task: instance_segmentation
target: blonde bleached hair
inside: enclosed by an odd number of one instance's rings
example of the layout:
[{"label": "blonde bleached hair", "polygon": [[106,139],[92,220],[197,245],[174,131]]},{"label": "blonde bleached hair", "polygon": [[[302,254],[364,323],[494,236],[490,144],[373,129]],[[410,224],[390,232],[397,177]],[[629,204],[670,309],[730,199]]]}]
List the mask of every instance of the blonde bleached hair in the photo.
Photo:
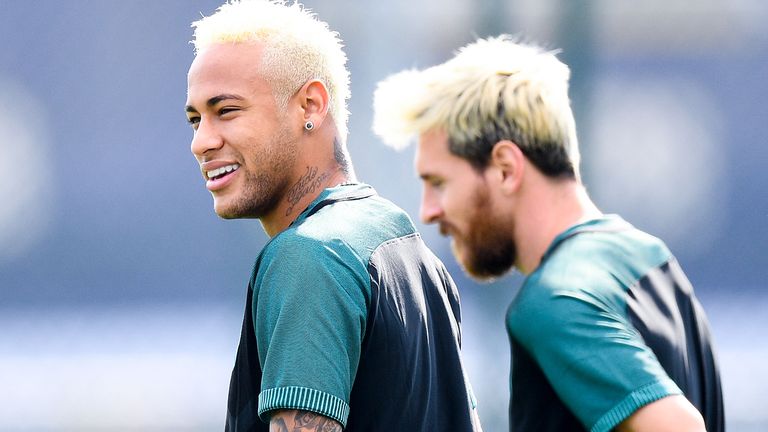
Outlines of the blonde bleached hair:
[{"label": "blonde bleached hair", "polygon": [[391,76],[379,83],[374,95],[374,115],[373,130],[387,144],[397,149],[405,148],[417,135],[436,130],[447,132],[450,152],[466,159],[479,170],[485,168],[489,161],[492,148],[498,141],[509,140],[517,144],[529,160],[547,176],[579,179],[579,153],[574,120],[568,96],[569,68],[555,57],[555,53],[533,45],[515,42],[509,35],[502,35],[494,38],[481,39],[462,48],[448,62],[423,70],[407,70]]},{"label": "blonde bleached hair", "polygon": [[288,4],[283,0],[227,0],[213,15],[205,17],[193,23],[194,35],[192,42],[197,55],[213,44],[228,43],[263,43],[265,47],[261,62],[265,78],[272,87],[278,106],[285,109],[291,96],[310,80],[317,79],[324,83],[329,93],[329,114],[333,117],[342,142],[346,143],[348,118],[347,101],[350,95],[349,84],[349,72],[346,66],[347,59],[338,33],[330,30],[327,23],[319,20],[316,15],[299,3]]}]

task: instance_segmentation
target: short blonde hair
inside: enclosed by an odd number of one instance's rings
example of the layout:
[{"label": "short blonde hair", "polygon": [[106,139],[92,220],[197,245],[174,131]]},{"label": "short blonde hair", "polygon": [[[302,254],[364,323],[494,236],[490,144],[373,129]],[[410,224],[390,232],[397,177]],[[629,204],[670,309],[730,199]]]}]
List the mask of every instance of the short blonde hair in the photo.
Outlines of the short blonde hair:
[{"label": "short blonde hair", "polygon": [[547,175],[579,178],[578,164],[580,159],[574,120],[568,96],[569,68],[555,57],[555,53],[536,46],[514,42],[508,34],[497,37],[479,40],[460,49],[452,60],[424,70],[407,70],[391,76],[379,83],[374,95],[374,131],[387,144],[398,149],[407,146],[414,136],[433,130],[441,130],[447,133],[451,152],[465,158],[479,169],[486,167],[493,147],[500,139],[514,141],[533,164]]},{"label": "short blonde hair", "polygon": [[197,54],[213,44],[261,42],[265,45],[262,63],[265,77],[272,86],[279,107],[285,108],[290,97],[311,79],[318,79],[325,84],[329,92],[329,112],[334,119],[342,142],[346,142],[348,113],[347,102],[349,95],[349,72],[346,67],[347,59],[338,33],[330,30],[327,24],[299,3],[288,4],[283,0],[228,0],[212,15],[193,22],[194,36],[192,41]]}]

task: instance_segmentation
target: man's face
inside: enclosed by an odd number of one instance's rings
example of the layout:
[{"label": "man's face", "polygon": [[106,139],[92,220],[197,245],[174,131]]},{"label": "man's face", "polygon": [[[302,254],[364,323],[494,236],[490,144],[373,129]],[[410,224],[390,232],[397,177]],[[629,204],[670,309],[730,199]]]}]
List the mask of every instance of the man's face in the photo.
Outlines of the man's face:
[{"label": "man's face", "polygon": [[207,188],[213,196],[215,213],[224,218],[262,217],[274,211],[288,187],[296,156],[296,137],[291,134],[284,112],[279,112],[270,86],[264,79],[259,69],[262,47],[256,44],[216,44],[199,53],[191,65],[188,76],[187,116],[194,130],[191,149],[200,166]]},{"label": "man's face", "polygon": [[451,235],[453,253],[458,261],[471,276],[481,279],[487,279],[504,274],[512,267],[516,258],[516,249],[512,237],[513,225],[508,215],[501,214],[494,206],[491,192],[483,172],[479,172],[466,160],[450,153],[445,132],[431,132],[421,135],[416,156],[416,169],[423,182],[423,193],[420,216],[425,223],[439,223],[441,235]]}]

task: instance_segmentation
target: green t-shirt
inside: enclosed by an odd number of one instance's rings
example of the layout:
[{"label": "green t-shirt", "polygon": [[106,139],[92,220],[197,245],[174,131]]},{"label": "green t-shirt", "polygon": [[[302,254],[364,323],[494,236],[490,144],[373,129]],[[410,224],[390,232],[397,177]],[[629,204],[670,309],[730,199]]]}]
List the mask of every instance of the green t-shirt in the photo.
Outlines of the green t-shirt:
[{"label": "green t-shirt", "polygon": [[440,262],[425,246],[407,214],[376,194],[370,186],[358,184],[327,189],[286,229],[266,244],[254,267],[241,340],[230,390],[228,425],[229,430],[267,430],[255,414],[267,423],[271,412],[282,408],[312,411],[339,421],[347,431],[405,430],[420,431],[444,430],[475,431],[476,414],[459,355],[460,345],[458,291]]},{"label": "green t-shirt", "polygon": [[[511,424],[521,430],[570,430],[574,428],[607,432],[642,406],[666,396],[683,393],[681,387],[689,389],[691,400],[721,400],[719,378],[710,347],[709,334],[700,334],[698,329],[707,324],[703,312],[693,296],[692,288],[666,246],[656,238],[637,230],[617,216],[607,216],[572,227],[558,236],[545,254],[540,265],[525,281],[507,313],[507,325],[513,350]],[[715,383],[704,397],[703,381]]]}]

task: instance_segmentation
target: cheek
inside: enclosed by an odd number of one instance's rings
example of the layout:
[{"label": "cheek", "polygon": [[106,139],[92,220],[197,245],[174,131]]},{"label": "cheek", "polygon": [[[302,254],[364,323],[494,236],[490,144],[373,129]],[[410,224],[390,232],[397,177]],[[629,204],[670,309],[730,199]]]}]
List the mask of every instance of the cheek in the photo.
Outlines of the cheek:
[{"label": "cheek", "polygon": [[460,219],[464,211],[461,205],[454,200],[452,196],[448,196],[442,200],[442,206],[444,210],[446,216],[451,219]]},{"label": "cheek", "polygon": [[465,190],[454,190],[445,192],[442,198],[443,205],[447,215],[451,215],[455,218],[464,220],[472,213],[474,202],[471,195]]}]

